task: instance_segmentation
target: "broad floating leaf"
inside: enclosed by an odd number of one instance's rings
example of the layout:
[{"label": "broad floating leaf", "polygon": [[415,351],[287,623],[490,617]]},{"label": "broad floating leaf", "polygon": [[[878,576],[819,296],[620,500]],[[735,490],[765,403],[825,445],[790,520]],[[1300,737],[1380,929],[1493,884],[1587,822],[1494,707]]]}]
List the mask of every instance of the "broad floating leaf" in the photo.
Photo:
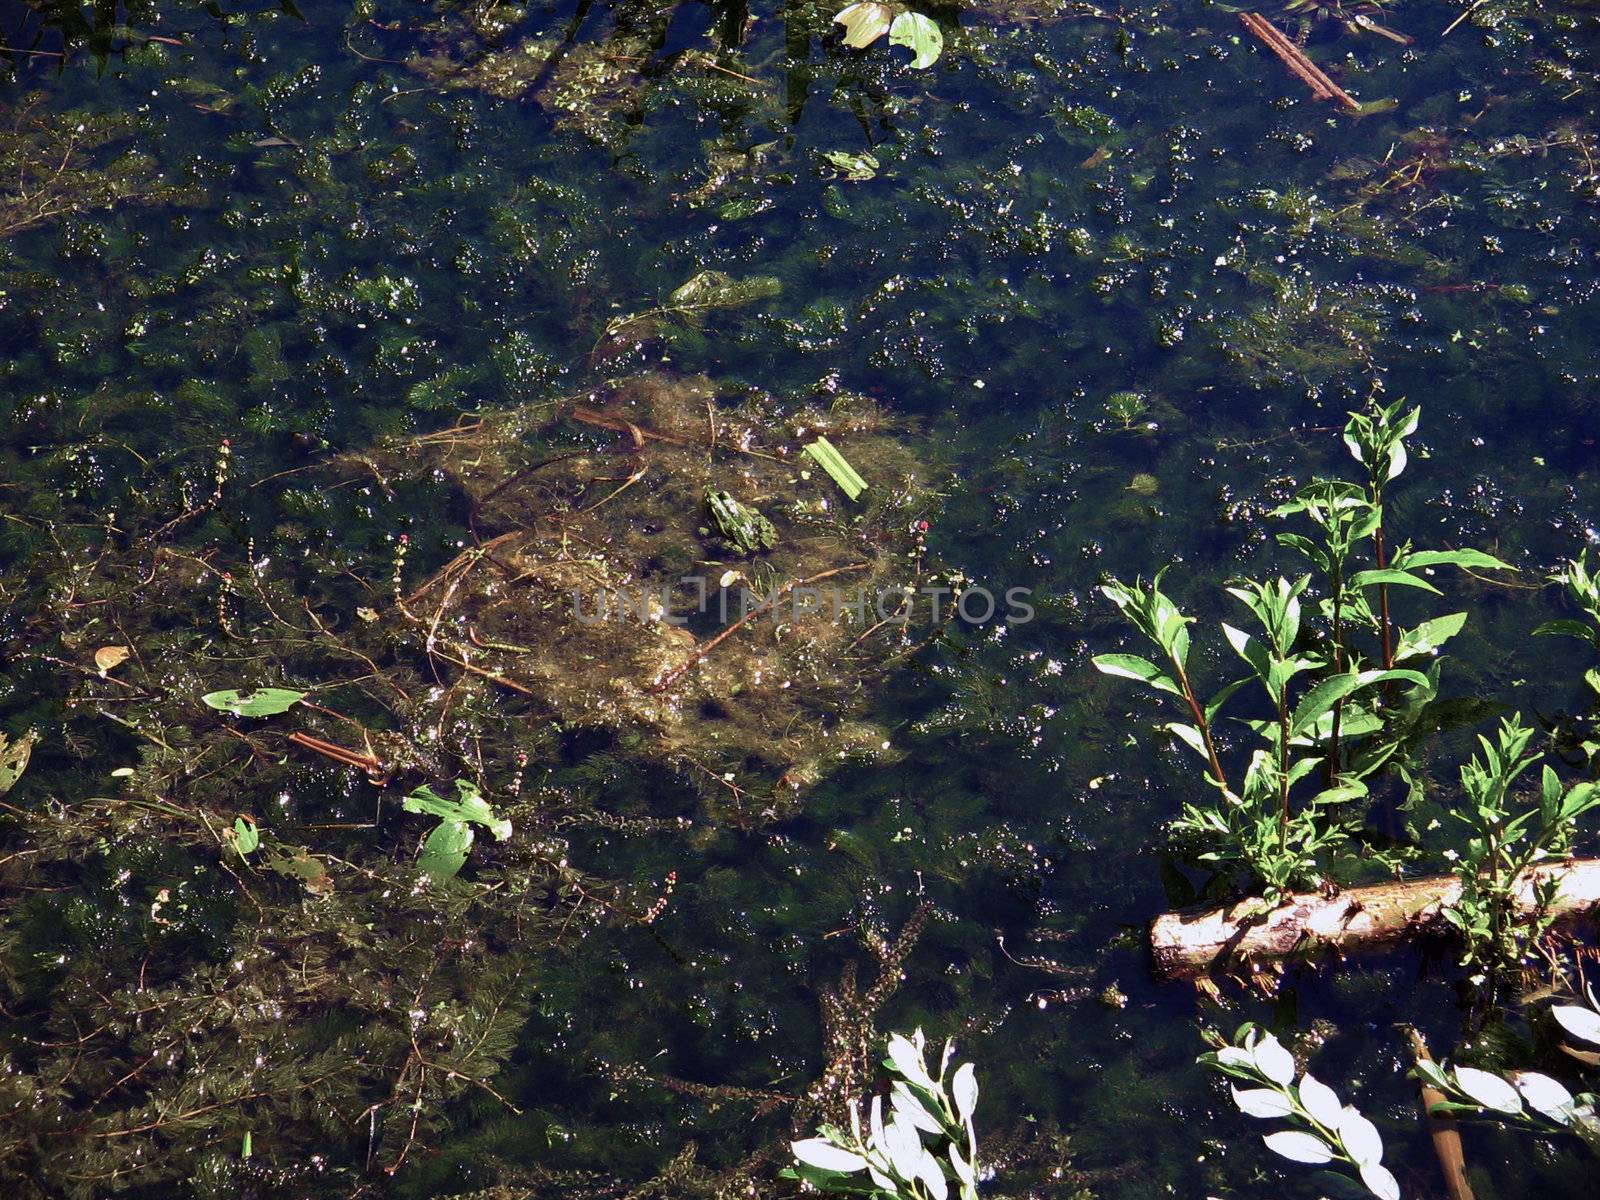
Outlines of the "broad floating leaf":
[{"label": "broad floating leaf", "polygon": [[845,493],[848,499],[855,501],[868,487],[867,483],[826,437],[818,436],[817,440],[804,447],[804,452],[818,464]]},{"label": "broad floating leaf", "polygon": [[889,31],[894,20],[894,11],[889,5],[872,2],[850,4],[835,14],[834,21],[845,27],[845,45],[858,49],[867,47]]},{"label": "broad floating leaf", "polygon": [[308,693],[289,689],[268,687],[251,690],[240,690],[234,689],[212,692],[201,697],[203,703],[215,709],[230,712],[241,717],[261,717],[281,714],[302,701]]},{"label": "broad floating leaf", "polygon": [[915,69],[929,68],[939,57],[944,45],[941,29],[933,20],[920,13],[906,11],[895,17],[889,31],[890,45],[904,46],[912,50],[914,57],[910,65]]},{"label": "broad floating leaf", "polygon": [[472,828],[466,822],[457,820],[444,820],[434,829],[425,842],[418,861],[419,868],[435,880],[442,881],[455,877],[462,868],[474,839]]},{"label": "broad floating leaf", "polygon": [[254,819],[241,814],[236,820],[232,831],[232,836],[234,847],[242,857],[246,857],[260,847],[260,836]]},{"label": "broad floating leaf", "polygon": [[8,793],[26,770],[37,735],[31,730],[14,740],[8,739],[4,734],[0,734],[0,798]]},{"label": "broad floating leaf", "polygon": [[480,824],[489,829],[497,840],[503,841],[511,836],[513,829],[509,819],[499,816],[484,798],[476,784],[469,780],[461,779],[455,781],[457,796],[453,801],[440,796],[427,785],[420,786],[403,800],[403,811],[426,813],[438,816],[446,820]]}]

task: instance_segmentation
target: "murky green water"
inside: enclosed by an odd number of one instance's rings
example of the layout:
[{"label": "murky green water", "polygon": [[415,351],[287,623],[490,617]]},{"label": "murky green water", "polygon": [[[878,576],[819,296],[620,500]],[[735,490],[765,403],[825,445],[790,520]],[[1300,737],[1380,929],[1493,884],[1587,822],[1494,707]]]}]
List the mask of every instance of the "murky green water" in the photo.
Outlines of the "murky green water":
[{"label": "murky green water", "polygon": [[[693,1144],[699,1165],[724,1170],[788,1136],[787,1119],[750,1099],[696,1096],[659,1079],[787,1092],[807,1087],[822,1060],[822,993],[862,951],[857,926],[896,930],[924,898],[934,913],[878,1026],[955,1034],[980,1067],[987,1129],[1061,1127],[1077,1174],[1030,1184],[1032,1196],[1313,1196],[1311,1183],[1278,1169],[1194,1058],[1198,1017],[1230,1027],[1243,1014],[1327,1033],[1317,1073],[1346,1083],[1385,1129],[1406,1195],[1439,1194],[1393,1022],[1414,1020],[1448,1049],[1462,1024],[1448,965],[1412,955],[1290,978],[1276,1001],[1202,1014],[1191,992],[1150,982],[1138,932],[1152,914],[1194,898],[1161,833],[1194,777],[1150,729],[1154,711],[1087,664],[1125,636],[1092,585],[1175,562],[1176,589],[1210,624],[1221,579],[1271,560],[1264,512],[1315,471],[1340,469],[1342,415],[1374,391],[1423,403],[1422,455],[1396,497],[1395,524],[1423,544],[1493,548],[1531,581],[1600,536],[1596,79],[1600,13],[1584,3],[1484,9],[1448,35],[1458,5],[1406,2],[1383,19],[1417,39],[1411,47],[1317,23],[1309,48],[1349,90],[1394,107],[1354,120],[1312,100],[1220,7],[1180,2],[1112,12],[1050,3],[942,13],[949,49],[932,70],[823,41],[829,6],[343,3],[203,8],[146,2],[61,37],[63,6],[5,6],[6,76],[0,96],[10,146],[0,280],[3,391],[4,729],[41,731],[30,772],[5,803],[34,809],[102,796],[141,743],[94,704],[65,704],[86,653],[215,622],[216,585],[196,580],[192,608],[149,612],[151,629],[84,630],[73,582],[98,553],[124,553],[210,494],[220,442],[232,449],[226,502],[160,537],[222,568],[276,559],[317,602],[386,600],[396,536],[409,534],[414,586],[466,544],[468,513],[442,481],[333,484],[312,468],[329,457],[655,366],[796,403],[842,389],[878,400],[937,481],[927,552],[994,588],[1033,588],[1034,621],[964,625],[892,674],[873,703],[895,753],[842,767],[778,820],[735,829],[681,773],[620,768],[586,740],[534,737],[527,785],[595,819],[558,829],[570,860],[647,908],[671,870],[677,886],[654,924],[580,920],[532,970],[529,1015],[494,1086],[522,1115],[471,1089],[391,1179],[371,1146],[404,1135],[405,1103],[339,1113],[322,1141],[251,1125],[247,1101],[226,1136],[252,1128],[255,1175],[213,1193],[183,1181],[215,1142],[165,1136],[160,1183],[61,1172],[17,1194],[456,1194],[508,1181],[511,1195],[681,1195],[682,1180],[635,1192]],[[130,972],[226,961],[247,913],[227,880],[203,884],[211,927],[181,948],[118,953],[116,937],[147,939],[153,894],[181,875],[173,859],[32,878],[7,834],[9,1055],[34,1062],[57,987],[136,987]],[[1583,703],[1570,653],[1526,635],[1556,607],[1551,594],[1450,582],[1474,622],[1452,666],[1452,691],[1551,712]],[[323,763],[291,777],[300,838],[314,853],[403,857],[417,835],[315,833],[368,818],[375,791]],[[702,269],[778,278],[782,294],[633,345],[603,337],[608,320],[652,306]],[[1485,1131],[1471,1141],[1481,1197],[1591,1195],[1593,1161]],[[133,1036],[90,1052],[69,1110],[91,1112],[100,1086],[136,1112],[113,1066],[147,1053]],[[526,39],[534,45],[496,97],[460,71]],[[267,814],[278,787],[244,773],[218,805]],[[847,179],[825,154],[875,155],[873,178]],[[1119,390],[1142,393],[1146,409],[1123,420],[1106,403]],[[405,911],[373,915],[410,946]]]}]

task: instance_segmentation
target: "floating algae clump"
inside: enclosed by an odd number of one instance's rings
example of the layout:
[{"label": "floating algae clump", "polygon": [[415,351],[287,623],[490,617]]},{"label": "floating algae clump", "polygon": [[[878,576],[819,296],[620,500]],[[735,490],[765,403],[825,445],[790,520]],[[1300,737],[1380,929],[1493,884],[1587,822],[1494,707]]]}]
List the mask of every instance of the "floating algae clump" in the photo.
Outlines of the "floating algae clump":
[{"label": "floating algae clump", "polygon": [[[886,735],[864,719],[870,680],[909,632],[885,615],[920,578],[912,526],[925,497],[924,469],[868,405],[789,411],[762,397],[725,411],[710,381],[647,373],[599,388],[557,405],[533,405],[391,447],[373,458],[383,472],[438,470],[464,494],[478,542],[403,596],[378,623],[378,635],[425,636],[425,651],[465,678],[456,686],[495,690],[544,721],[618,733],[633,756],[685,770],[743,822],[759,815],[744,808],[747,792],[767,797],[759,811],[806,788],[842,757],[881,754]],[[835,439],[872,484],[861,506],[850,505],[832,482],[796,452],[820,431]],[[706,496],[726,494],[759,513],[768,532],[754,561],[710,525]]]},{"label": "floating algae clump", "polygon": [[[177,730],[193,722],[196,696],[252,683],[312,689],[320,703],[362,716],[356,728],[307,708],[289,713],[311,754],[342,746],[345,763],[382,782],[447,781],[464,773],[515,773],[515,755],[558,756],[564,739],[593,736],[633,768],[679,775],[706,798],[715,817],[746,826],[775,818],[842,760],[885,756],[890,739],[867,715],[882,671],[950,617],[915,592],[932,578],[919,544],[929,474],[870,401],[832,395],[828,408],[720,393],[708,380],[644,373],[564,399],[486,414],[474,422],[331,459],[315,468],[324,486],[444,487],[464,512],[470,536],[452,560],[419,570],[402,540],[397,561],[343,580],[291,555],[242,562],[246,546],[194,554],[142,544],[103,560],[94,586],[104,614],[145,630],[136,640],[150,676],[183,682],[129,699],[116,715],[139,730]],[[871,484],[855,504],[800,449],[825,434]],[[757,541],[742,549],[713,521],[707,495],[727,495],[760,518]],[[215,629],[196,629],[196,600],[216,607]],[[284,494],[313,497],[300,476]]]}]

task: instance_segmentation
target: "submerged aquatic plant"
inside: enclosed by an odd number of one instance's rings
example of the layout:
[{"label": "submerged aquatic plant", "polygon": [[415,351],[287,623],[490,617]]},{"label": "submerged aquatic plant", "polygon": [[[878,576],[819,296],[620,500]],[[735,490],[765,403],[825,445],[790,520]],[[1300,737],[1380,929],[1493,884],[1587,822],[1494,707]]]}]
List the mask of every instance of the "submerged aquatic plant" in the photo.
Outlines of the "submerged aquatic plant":
[{"label": "submerged aquatic plant", "polygon": [[927,1066],[925,1037],[919,1028],[910,1038],[891,1034],[884,1064],[893,1079],[890,1097],[892,1112],[886,1122],[882,1096],[873,1096],[865,1130],[857,1106],[850,1107],[850,1129],[821,1124],[816,1137],[794,1142],[791,1148],[797,1165],[786,1172],[825,1193],[865,1195],[884,1200],[944,1200],[953,1193],[963,1200],[976,1200],[980,1168],[973,1118],[979,1091],[973,1064],[965,1063],[950,1071],[955,1045],[947,1040],[934,1075]]}]

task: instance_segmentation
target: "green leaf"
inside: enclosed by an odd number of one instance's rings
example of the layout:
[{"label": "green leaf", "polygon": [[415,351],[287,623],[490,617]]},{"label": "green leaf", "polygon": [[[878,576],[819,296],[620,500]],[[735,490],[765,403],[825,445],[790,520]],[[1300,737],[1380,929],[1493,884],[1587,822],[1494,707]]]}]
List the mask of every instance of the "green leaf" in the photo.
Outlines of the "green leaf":
[{"label": "green leaf", "polygon": [[1584,622],[1572,619],[1558,619],[1541,624],[1532,631],[1535,636],[1549,636],[1554,635],[1575,637],[1589,642],[1600,649],[1600,630]]},{"label": "green leaf", "polygon": [[1330,711],[1337,702],[1368,683],[1360,674],[1349,673],[1332,677],[1317,684],[1303,698],[1294,711],[1290,728],[1291,737],[1297,735],[1313,725],[1324,714]]},{"label": "green leaf", "polygon": [[0,734],[0,798],[9,792],[27,768],[37,734],[31,730],[14,740],[8,739],[4,734]]},{"label": "green leaf", "polygon": [[866,482],[826,437],[819,436],[816,441],[804,447],[804,452],[820,466],[845,493],[848,499],[855,501],[868,486]]},{"label": "green leaf", "polygon": [[1196,728],[1190,725],[1179,723],[1168,723],[1161,728],[1177,737],[1192,749],[1203,759],[1209,760],[1201,734]]},{"label": "green leaf", "polygon": [[444,820],[434,829],[425,842],[417,865],[434,880],[443,881],[455,877],[462,868],[474,839],[474,834],[469,824],[460,820]]},{"label": "green leaf", "polygon": [[1514,567],[1487,553],[1473,549],[1406,552],[1403,560],[1406,567],[1421,567],[1441,565],[1451,565],[1465,568],[1516,571]]},{"label": "green leaf", "polygon": [[1450,638],[1460,632],[1466,621],[1468,614],[1461,612],[1430,619],[1410,630],[1402,631],[1395,649],[1395,660],[1399,660],[1416,655],[1435,652]]},{"label": "green leaf", "polygon": [[1271,668],[1266,649],[1261,642],[1243,631],[1224,622],[1221,626],[1226,639],[1237,654],[1249,664],[1261,681],[1266,682],[1270,676]]},{"label": "green leaf", "polygon": [[450,821],[476,823],[488,828],[497,840],[503,841],[511,836],[513,829],[511,821],[496,814],[474,782],[460,778],[454,782],[458,796],[453,800],[444,799],[425,784],[403,799],[403,811],[428,813]]},{"label": "green leaf", "polygon": [[1382,584],[1416,587],[1435,594],[1440,594],[1439,589],[1424,579],[1405,570],[1394,568],[1363,570],[1352,576],[1349,582],[1352,587],[1360,588]]},{"label": "green leaf", "polygon": [[202,702],[215,709],[229,712],[242,717],[262,717],[281,714],[302,701],[308,693],[284,688],[265,687],[249,691],[227,690],[212,692],[201,696]]},{"label": "green leaf", "polygon": [[1560,819],[1565,822],[1569,822],[1600,806],[1600,784],[1586,781],[1575,784],[1561,801],[1560,810]]},{"label": "green leaf", "polygon": [[1116,653],[1096,656],[1092,661],[1097,670],[1108,675],[1133,679],[1144,682],[1158,690],[1181,696],[1182,692],[1178,684],[1153,663],[1137,655]]},{"label": "green leaf", "polygon": [[1249,677],[1231,682],[1218,691],[1204,707],[1204,716],[1208,724],[1214,722],[1220,710],[1237,691],[1251,682]]},{"label": "green leaf", "polygon": [[1418,1059],[1411,1074],[1442,1092],[1447,1092],[1451,1090],[1451,1085],[1444,1071],[1435,1062],[1425,1059]]},{"label": "green leaf", "polygon": [[781,283],[776,277],[762,276],[751,276],[741,280],[717,270],[705,270],[698,273],[671,293],[667,301],[670,308],[695,312],[740,306],[781,293]]},{"label": "green leaf", "polygon": [[254,819],[243,815],[237,817],[233,829],[233,845],[242,857],[246,857],[260,847],[260,836]]},{"label": "green leaf", "polygon": [[867,47],[890,30],[894,17],[894,11],[888,4],[865,2],[849,5],[835,14],[834,21],[844,26],[845,32],[844,42],[847,46],[858,49]]},{"label": "green leaf", "polygon": [[930,66],[939,58],[944,44],[941,30],[935,22],[923,14],[906,11],[894,18],[889,33],[891,45],[905,46],[913,51],[914,57],[910,65],[919,70]]},{"label": "green leaf", "polygon": [[[1280,532],[1275,537],[1280,544],[1298,551],[1325,573],[1331,571],[1332,561],[1324,550],[1309,539],[1301,535],[1289,532]],[[1276,511],[1274,515],[1283,515],[1287,505]]]}]

